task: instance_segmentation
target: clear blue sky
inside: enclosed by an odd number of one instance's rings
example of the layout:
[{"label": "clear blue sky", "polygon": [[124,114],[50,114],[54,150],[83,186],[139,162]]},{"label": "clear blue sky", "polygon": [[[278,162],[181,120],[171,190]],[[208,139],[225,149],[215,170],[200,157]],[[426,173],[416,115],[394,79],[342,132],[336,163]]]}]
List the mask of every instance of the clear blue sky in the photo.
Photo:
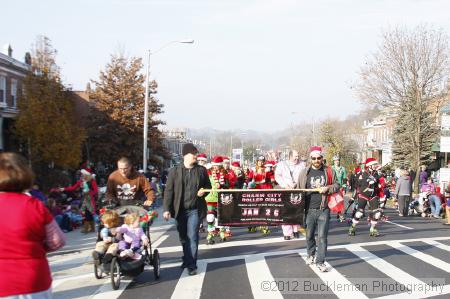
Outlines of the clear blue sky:
[{"label": "clear blue sky", "polygon": [[15,57],[21,60],[39,33],[48,36],[58,51],[57,62],[61,67],[64,83],[83,90],[89,80],[98,78],[98,73],[109,60],[110,54],[123,50],[130,56],[145,57],[146,49],[155,50],[170,41],[187,38],[195,39],[195,45],[175,44],[152,56],[152,77],[159,82],[158,98],[165,106],[165,114],[160,117],[171,127],[183,126],[197,128],[209,126],[219,129],[247,128],[270,132],[290,126],[292,122],[311,121],[312,117],[345,116],[360,109],[361,105],[349,87],[357,80],[357,72],[365,57],[376,50],[382,30],[399,25],[410,27],[420,24],[428,24],[450,33],[450,0],[332,0],[328,1],[260,0],[82,0],[74,1],[50,0],[30,1],[1,1],[0,45],[11,43]]}]

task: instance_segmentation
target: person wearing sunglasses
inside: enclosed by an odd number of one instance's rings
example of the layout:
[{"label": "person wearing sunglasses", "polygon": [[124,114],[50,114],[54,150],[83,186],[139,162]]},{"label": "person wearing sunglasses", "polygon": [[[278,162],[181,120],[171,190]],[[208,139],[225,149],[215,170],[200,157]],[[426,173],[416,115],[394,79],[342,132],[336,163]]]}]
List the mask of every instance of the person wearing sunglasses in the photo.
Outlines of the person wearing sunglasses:
[{"label": "person wearing sunglasses", "polygon": [[[339,186],[336,175],[332,169],[324,164],[322,148],[318,146],[313,146],[310,150],[310,164],[300,172],[298,179],[297,188],[302,189],[315,189],[314,191],[301,193],[302,199],[305,199],[305,215],[307,250],[306,264],[311,265],[315,263],[320,272],[326,272],[329,270],[325,262],[327,247],[327,239],[329,227],[330,213],[328,206],[328,195],[338,192]],[[316,230],[318,234],[317,242],[316,243],[315,235]]]}]

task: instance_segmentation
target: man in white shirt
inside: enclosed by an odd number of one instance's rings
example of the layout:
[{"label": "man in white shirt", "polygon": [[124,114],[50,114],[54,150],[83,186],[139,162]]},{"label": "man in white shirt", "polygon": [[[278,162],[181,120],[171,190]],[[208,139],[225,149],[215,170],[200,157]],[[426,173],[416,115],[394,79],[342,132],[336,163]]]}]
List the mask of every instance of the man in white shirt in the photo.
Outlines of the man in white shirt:
[{"label": "man in white shirt", "polygon": [[[284,189],[294,189],[297,184],[297,180],[299,176],[300,172],[305,166],[299,161],[299,154],[297,150],[293,150],[289,152],[289,160],[285,161],[278,162],[275,172],[275,179],[279,186]],[[282,225],[283,234],[285,240],[289,240],[294,237],[299,238],[299,233],[298,231],[299,225]]]}]

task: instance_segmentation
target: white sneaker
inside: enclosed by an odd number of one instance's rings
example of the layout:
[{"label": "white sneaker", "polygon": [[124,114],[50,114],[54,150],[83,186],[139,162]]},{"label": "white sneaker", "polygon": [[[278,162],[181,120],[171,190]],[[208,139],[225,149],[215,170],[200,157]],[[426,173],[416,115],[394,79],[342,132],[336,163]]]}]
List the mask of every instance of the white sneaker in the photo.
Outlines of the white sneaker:
[{"label": "white sneaker", "polygon": [[307,265],[310,265],[314,263],[315,256],[311,255],[313,256],[309,256],[305,259],[307,260],[305,261]]},{"label": "white sneaker", "polygon": [[318,271],[324,272],[328,272],[329,268],[328,270],[328,267],[323,263],[319,264],[316,264],[316,267],[320,270]]}]

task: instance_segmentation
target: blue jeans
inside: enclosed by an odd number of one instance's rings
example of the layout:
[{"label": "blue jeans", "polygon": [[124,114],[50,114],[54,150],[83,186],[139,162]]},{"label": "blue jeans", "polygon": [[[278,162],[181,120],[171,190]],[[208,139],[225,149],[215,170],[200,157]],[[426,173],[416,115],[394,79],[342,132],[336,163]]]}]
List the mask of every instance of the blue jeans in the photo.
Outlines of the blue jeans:
[{"label": "blue jeans", "polygon": [[183,263],[187,268],[192,269],[197,269],[197,256],[199,241],[199,229],[200,221],[197,208],[191,210],[184,210],[180,211],[176,219],[179,236],[180,241],[183,248]]},{"label": "blue jeans", "polygon": [[441,207],[441,201],[438,196],[434,195],[430,195],[428,199],[429,199],[430,204],[431,212],[433,215],[438,216],[440,215]]},{"label": "blue jeans", "polygon": [[[329,228],[330,213],[329,209],[323,210],[317,210],[311,209],[307,211],[306,222],[306,230],[307,252],[308,256],[312,256],[316,255],[316,263],[319,264],[324,263],[327,250],[327,239]],[[316,254],[316,246],[315,233],[317,229],[318,238],[317,255]]]}]

